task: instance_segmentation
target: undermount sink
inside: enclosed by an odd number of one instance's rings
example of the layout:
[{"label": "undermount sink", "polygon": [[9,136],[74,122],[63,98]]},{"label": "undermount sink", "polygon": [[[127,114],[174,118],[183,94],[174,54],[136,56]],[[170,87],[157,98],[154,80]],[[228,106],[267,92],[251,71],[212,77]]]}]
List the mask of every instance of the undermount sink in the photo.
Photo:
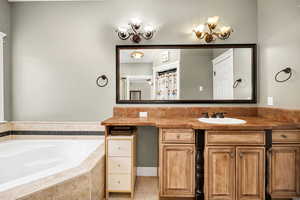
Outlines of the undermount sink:
[{"label": "undermount sink", "polygon": [[233,118],[199,118],[198,120],[201,122],[213,124],[226,124],[230,125],[239,124],[244,124],[247,122],[244,120]]}]

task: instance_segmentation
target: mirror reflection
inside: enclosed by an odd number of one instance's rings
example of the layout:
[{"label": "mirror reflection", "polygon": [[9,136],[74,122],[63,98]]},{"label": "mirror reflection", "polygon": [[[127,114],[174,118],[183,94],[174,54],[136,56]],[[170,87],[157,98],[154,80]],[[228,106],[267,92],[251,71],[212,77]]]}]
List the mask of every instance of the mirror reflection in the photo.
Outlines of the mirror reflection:
[{"label": "mirror reflection", "polygon": [[119,51],[119,96],[120,100],[132,100],[136,101],[143,100],[233,100],[252,100],[252,48],[191,48],[169,49],[154,49],[148,48],[142,49],[130,49],[126,48]]}]

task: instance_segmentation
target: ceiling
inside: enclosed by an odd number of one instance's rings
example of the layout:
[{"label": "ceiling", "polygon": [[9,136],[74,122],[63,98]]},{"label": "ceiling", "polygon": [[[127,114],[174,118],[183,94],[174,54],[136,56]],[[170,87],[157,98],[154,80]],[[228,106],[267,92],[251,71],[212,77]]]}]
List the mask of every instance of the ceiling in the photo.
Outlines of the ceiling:
[{"label": "ceiling", "polygon": [[[121,50],[120,53],[120,62],[123,63],[153,63],[154,58],[157,54],[161,52],[161,50],[159,49],[132,49],[130,50]],[[131,57],[131,53],[135,51],[140,51],[144,53],[144,54],[143,58],[139,59],[134,59]]]}]

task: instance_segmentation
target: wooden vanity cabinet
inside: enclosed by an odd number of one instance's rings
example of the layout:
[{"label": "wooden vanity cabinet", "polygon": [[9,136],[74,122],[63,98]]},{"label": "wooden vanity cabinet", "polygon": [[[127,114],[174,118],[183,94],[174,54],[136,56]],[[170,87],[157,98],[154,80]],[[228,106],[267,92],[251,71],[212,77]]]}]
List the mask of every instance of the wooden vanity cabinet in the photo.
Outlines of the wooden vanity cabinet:
[{"label": "wooden vanity cabinet", "polygon": [[265,183],[265,147],[237,147],[236,150],[236,191],[236,199],[241,200],[246,200],[250,199],[257,200],[263,200],[265,195]]},{"label": "wooden vanity cabinet", "polygon": [[[255,200],[264,200],[265,190],[264,192],[265,175],[264,177],[265,169],[265,161],[264,132],[222,131],[223,132],[207,131],[206,133],[205,162],[205,200],[246,200],[250,199]],[[245,140],[247,134],[255,134],[248,137],[253,139],[251,140]],[[240,134],[241,138],[237,138]],[[224,142],[224,138],[226,138],[226,142]]]},{"label": "wooden vanity cabinet", "polygon": [[160,197],[195,197],[195,146],[194,131],[190,129],[160,129],[159,157],[159,173]]},{"label": "wooden vanity cabinet", "polygon": [[272,138],[272,147],[268,154],[269,161],[270,165],[269,187],[269,191],[273,199],[291,198],[300,197],[300,131],[298,130],[296,131],[273,131]]},{"label": "wooden vanity cabinet", "polygon": [[235,197],[235,177],[236,173],[235,158],[235,147],[228,147],[224,146],[220,147],[211,147],[207,147],[205,151],[206,151],[205,160],[205,179],[206,199],[215,200],[233,200]]}]

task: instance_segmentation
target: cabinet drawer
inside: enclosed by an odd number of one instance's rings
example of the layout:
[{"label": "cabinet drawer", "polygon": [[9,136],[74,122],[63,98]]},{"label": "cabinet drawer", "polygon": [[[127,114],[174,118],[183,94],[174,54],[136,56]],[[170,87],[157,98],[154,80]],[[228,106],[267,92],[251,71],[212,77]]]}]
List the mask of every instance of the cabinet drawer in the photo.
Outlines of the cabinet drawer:
[{"label": "cabinet drawer", "polygon": [[272,142],[275,143],[300,143],[300,130],[276,130],[272,132]]},{"label": "cabinet drawer", "polygon": [[109,174],[108,177],[108,190],[111,191],[130,191],[131,189],[131,175],[129,174]]},{"label": "cabinet drawer", "polygon": [[206,132],[206,144],[209,145],[264,145],[265,143],[265,132],[263,131],[210,131]]},{"label": "cabinet drawer", "polygon": [[132,162],[130,157],[108,157],[108,173],[115,173],[126,174],[130,174],[131,172],[131,162]]},{"label": "cabinet drawer", "polygon": [[130,140],[108,140],[108,156],[126,157],[131,157],[131,153],[132,143]]},{"label": "cabinet drawer", "polygon": [[162,136],[162,140],[163,142],[178,143],[193,143],[195,142],[194,131],[191,129],[162,129],[162,133],[161,131]]}]

